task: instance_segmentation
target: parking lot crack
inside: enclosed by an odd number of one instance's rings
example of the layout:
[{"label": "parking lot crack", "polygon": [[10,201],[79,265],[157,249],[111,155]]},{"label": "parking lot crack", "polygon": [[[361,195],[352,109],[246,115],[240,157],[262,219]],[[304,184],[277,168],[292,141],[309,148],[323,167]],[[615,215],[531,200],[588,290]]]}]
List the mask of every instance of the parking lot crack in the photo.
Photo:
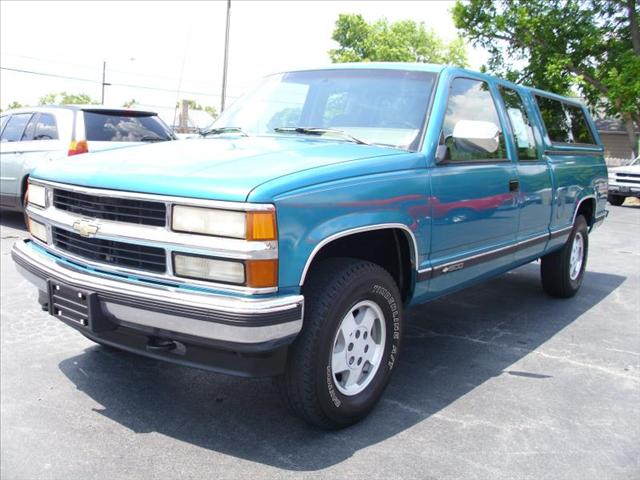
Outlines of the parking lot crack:
[{"label": "parking lot crack", "polygon": [[[592,369],[610,375],[626,379],[640,384],[640,378],[616,370],[612,368],[573,359],[566,356],[555,355],[541,351],[517,346],[508,345],[490,340],[489,341],[463,335],[448,334],[429,331],[429,334],[436,337],[443,337],[456,339],[484,345],[507,349],[520,353],[529,354],[534,354],[552,360],[566,362],[578,367]],[[634,352],[626,352],[636,355]]]}]

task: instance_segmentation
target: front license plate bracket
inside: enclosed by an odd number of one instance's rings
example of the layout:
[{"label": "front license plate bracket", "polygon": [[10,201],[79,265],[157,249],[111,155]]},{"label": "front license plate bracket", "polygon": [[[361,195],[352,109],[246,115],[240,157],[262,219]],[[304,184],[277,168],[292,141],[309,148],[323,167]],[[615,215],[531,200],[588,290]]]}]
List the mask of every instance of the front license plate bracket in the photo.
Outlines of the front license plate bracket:
[{"label": "front license plate bracket", "polygon": [[102,313],[100,308],[97,293],[70,286],[62,282],[51,279],[48,282],[49,308],[49,313],[53,316],[65,322],[74,326],[86,329],[93,332],[98,332],[112,330],[116,328],[115,324],[107,319]]}]

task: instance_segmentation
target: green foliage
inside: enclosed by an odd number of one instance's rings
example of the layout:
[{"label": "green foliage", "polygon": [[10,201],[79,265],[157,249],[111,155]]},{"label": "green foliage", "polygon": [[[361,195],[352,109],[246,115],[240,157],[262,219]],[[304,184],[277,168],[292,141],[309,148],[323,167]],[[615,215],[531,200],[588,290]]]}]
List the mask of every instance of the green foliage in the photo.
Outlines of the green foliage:
[{"label": "green foliage", "polygon": [[[214,118],[218,118],[218,113],[216,107],[207,105],[203,106],[199,104],[193,100],[186,100],[189,110],[198,110],[205,111],[210,114]],[[176,108],[180,108],[182,102],[176,102]]]},{"label": "green foliage", "polygon": [[66,92],[60,92],[58,93],[50,93],[42,97],[38,101],[39,105],[66,104],[98,104],[98,102],[86,94],[70,94]]},{"label": "green foliage", "polygon": [[463,40],[458,38],[450,42],[445,42],[432,31],[426,29],[424,23],[417,23],[412,20],[404,20],[390,23],[384,18],[372,23],[366,22],[360,14],[340,14],[336,23],[332,38],[339,44],[339,48],[330,50],[329,55],[333,63],[372,61],[390,61],[432,63],[448,64],[460,66],[466,66],[466,53]]},{"label": "green foliage", "polygon": [[12,109],[16,109],[24,107],[24,105],[16,101],[12,101],[14,102],[9,103],[7,107],[7,109],[11,110]]},{"label": "green foliage", "polygon": [[491,56],[485,69],[508,79],[527,83],[539,88],[563,94],[569,93],[572,87],[576,86],[591,108],[624,119],[630,143],[637,149],[632,123],[640,124],[640,33],[638,29],[639,6],[635,0],[519,0],[471,0],[464,3],[458,0],[453,10],[454,24],[472,42],[487,49]]},{"label": "green foliage", "polygon": [[125,102],[121,105],[125,108],[131,108],[138,104],[138,103],[135,99],[131,99]]}]

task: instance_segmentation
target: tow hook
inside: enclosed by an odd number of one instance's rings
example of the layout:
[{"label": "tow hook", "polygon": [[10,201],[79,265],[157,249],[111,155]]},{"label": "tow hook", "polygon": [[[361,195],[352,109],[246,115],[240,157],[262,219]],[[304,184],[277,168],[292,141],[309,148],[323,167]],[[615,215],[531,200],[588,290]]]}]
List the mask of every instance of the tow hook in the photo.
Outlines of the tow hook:
[{"label": "tow hook", "polygon": [[148,342],[146,346],[146,351],[156,352],[166,351],[165,352],[171,351],[177,348],[177,344],[173,340],[165,339],[158,337],[154,336],[150,336]]}]

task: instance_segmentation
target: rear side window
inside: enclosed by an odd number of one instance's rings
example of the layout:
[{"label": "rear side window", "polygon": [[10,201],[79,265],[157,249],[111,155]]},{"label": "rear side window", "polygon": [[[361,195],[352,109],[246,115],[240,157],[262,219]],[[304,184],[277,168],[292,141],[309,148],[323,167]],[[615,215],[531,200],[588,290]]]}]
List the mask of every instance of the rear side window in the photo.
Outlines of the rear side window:
[{"label": "rear side window", "polygon": [[41,113],[37,121],[33,138],[35,140],[55,140],[59,139],[56,121],[54,115],[46,113]]},{"label": "rear side window", "polygon": [[7,121],[10,115],[0,116],[0,133],[2,132]]},{"label": "rear side window", "polygon": [[594,145],[595,141],[586,120],[583,109],[577,106],[542,96],[536,96],[537,103],[548,135],[550,139],[553,143],[563,143],[572,144],[576,143]]},{"label": "rear side window", "polygon": [[596,143],[589,128],[583,109],[577,106],[566,104],[563,105],[567,113],[571,127],[574,143],[592,144]]},{"label": "rear side window", "polygon": [[500,92],[505,104],[513,132],[515,142],[517,147],[519,160],[537,160],[537,154],[533,129],[530,122],[525,108],[519,93],[509,88],[499,87]]},{"label": "rear side window", "polygon": [[450,162],[465,162],[484,161],[494,159],[506,160],[503,134],[493,97],[486,82],[465,78],[457,78],[452,81],[442,133],[441,141],[447,149],[446,159]]},{"label": "rear side window", "polygon": [[1,140],[3,142],[12,142],[20,140],[27,124],[32,115],[30,112],[25,114],[17,114],[11,115],[10,119],[8,120],[2,133]]},{"label": "rear side window", "polygon": [[124,142],[157,141],[171,140],[172,138],[168,128],[155,116],[139,116],[123,114],[122,115],[109,112],[104,113],[98,112],[90,112],[84,111],[84,118],[86,137],[87,141],[105,141]]}]

